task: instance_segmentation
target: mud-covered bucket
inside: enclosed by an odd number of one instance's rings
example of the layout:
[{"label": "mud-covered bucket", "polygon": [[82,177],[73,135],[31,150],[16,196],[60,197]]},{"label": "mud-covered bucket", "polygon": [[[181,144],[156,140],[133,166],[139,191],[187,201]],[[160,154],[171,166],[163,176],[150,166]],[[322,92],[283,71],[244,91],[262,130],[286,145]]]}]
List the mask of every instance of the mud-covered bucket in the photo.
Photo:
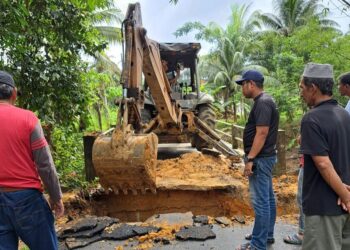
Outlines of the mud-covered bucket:
[{"label": "mud-covered bucket", "polygon": [[120,129],[115,129],[112,135],[100,135],[95,141],[93,147],[92,158],[95,170],[101,184],[106,190],[112,189],[118,195],[121,191],[125,194],[132,192],[133,194],[144,193],[148,190],[155,192],[156,190],[156,166],[157,158],[158,138],[154,133],[144,134],[134,134],[130,131],[123,131]]}]

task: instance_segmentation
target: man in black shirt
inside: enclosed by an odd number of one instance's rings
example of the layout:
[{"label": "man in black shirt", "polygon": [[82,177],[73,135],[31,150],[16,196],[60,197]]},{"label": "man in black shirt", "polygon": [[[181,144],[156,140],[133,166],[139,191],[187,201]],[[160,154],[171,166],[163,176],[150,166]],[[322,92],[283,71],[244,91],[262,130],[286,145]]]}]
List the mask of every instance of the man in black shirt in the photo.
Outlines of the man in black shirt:
[{"label": "man in black shirt", "polygon": [[[309,63],[306,66],[300,82],[301,96],[309,107],[314,107],[304,115],[301,124],[301,152],[305,157],[304,167],[303,196],[303,202],[302,206],[305,214],[305,230],[303,244],[303,249],[327,250],[330,249],[350,249],[350,217],[348,213],[350,209],[350,193],[347,189],[345,184],[350,185],[350,116],[332,97],[332,88],[334,84],[332,66],[328,64],[319,64]],[[342,207],[337,204],[338,196],[342,202]]]},{"label": "man in black shirt", "polygon": [[245,97],[254,99],[254,103],[244,130],[243,140],[245,155],[245,163],[244,176],[249,177],[249,188],[252,202],[255,214],[255,222],[252,234],[248,234],[245,238],[252,241],[241,245],[238,249],[267,249],[267,243],[274,243],[274,228],[276,217],[276,205],[272,182],[272,171],[273,167],[276,162],[276,145],[278,129],[279,117],[278,111],[275,103],[271,96],[263,92],[263,87],[264,77],[259,71],[253,70],[248,70],[242,75],[242,79],[235,82],[242,86],[242,92]]}]

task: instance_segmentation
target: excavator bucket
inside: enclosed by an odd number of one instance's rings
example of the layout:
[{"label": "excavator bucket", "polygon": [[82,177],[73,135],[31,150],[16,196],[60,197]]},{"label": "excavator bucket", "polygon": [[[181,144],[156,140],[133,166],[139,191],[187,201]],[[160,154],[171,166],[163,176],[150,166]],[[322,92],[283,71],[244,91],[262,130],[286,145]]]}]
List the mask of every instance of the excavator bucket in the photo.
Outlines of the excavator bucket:
[{"label": "excavator bucket", "polygon": [[100,135],[94,142],[92,154],[92,158],[95,170],[101,184],[106,190],[112,189],[118,195],[121,191],[125,194],[132,192],[133,194],[144,193],[148,190],[152,191],[154,194],[156,191],[156,175],[155,171],[157,158],[158,137],[153,133],[145,134],[141,135],[132,133],[130,129],[123,130],[119,128],[115,128],[111,136],[105,135]]}]

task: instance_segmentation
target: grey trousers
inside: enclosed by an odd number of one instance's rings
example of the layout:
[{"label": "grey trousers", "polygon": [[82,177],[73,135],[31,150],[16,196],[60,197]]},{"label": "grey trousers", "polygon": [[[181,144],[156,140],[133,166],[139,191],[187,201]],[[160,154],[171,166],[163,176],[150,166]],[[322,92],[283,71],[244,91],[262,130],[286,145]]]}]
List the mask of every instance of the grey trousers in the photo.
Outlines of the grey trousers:
[{"label": "grey trousers", "polygon": [[350,214],[343,214],[345,215],[333,216],[305,216],[305,228],[303,241],[302,248],[304,250],[350,250]]}]

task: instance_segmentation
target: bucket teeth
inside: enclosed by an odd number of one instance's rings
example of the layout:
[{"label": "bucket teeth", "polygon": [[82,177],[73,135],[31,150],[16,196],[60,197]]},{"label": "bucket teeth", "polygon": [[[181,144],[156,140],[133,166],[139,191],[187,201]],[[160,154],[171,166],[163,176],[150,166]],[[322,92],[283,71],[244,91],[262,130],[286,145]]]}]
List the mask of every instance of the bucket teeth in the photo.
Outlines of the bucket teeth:
[{"label": "bucket teeth", "polygon": [[154,193],[156,193],[156,173],[157,151],[158,139],[156,135],[152,133],[143,135],[137,134],[123,134],[123,132],[117,129],[115,129],[112,136],[102,135],[96,138],[93,148],[92,157],[95,170],[100,180],[101,185],[106,188],[111,188],[115,194],[122,194],[126,195],[131,193],[135,195],[139,193],[144,194],[149,189]]},{"label": "bucket teeth", "polygon": [[113,190],[115,195],[118,195],[119,193],[119,189],[115,186],[114,185]]},{"label": "bucket teeth", "polygon": [[156,188],[148,187],[142,186],[144,187],[129,187],[125,182],[123,185],[119,186],[115,185],[110,188],[105,188],[105,192],[106,194],[113,193],[116,195],[124,194],[125,195],[131,194],[134,195],[141,195],[139,194],[145,195],[148,191],[154,194],[156,194],[157,193]]}]

